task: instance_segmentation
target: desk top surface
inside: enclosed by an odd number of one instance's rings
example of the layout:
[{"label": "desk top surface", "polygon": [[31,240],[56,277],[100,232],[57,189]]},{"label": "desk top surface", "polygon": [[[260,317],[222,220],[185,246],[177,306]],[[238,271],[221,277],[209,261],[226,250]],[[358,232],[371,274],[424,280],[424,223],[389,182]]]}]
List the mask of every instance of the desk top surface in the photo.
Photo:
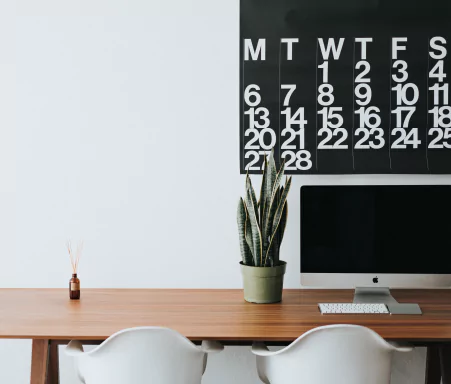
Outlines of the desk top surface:
[{"label": "desk top surface", "polygon": [[419,341],[451,341],[451,290],[393,290],[392,294],[399,302],[419,303],[424,315],[321,315],[317,307],[317,302],[352,302],[352,290],[285,290],[282,303],[275,304],[251,304],[244,301],[242,290],[142,289],[82,289],[81,301],[69,301],[67,289],[0,289],[0,338],[60,339],[103,340],[121,329],[139,326],[165,326],[176,330],[192,340],[212,339],[237,342],[249,342],[254,340],[287,342],[292,341],[305,332],[317,326],[341,323],[357,324],[369,327],[387,339]]}]

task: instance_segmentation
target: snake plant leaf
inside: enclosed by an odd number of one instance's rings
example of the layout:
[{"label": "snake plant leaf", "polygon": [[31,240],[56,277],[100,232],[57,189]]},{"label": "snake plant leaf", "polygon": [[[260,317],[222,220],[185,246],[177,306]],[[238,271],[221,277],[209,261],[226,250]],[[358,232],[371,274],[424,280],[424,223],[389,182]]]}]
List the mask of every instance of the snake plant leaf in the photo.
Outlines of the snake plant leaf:
[{"label": "snake plant leaf", "polygon": [[274,183],[277,175],[277,171],[274,156],[274,150],[273,148],[269,156],[266,180],[266,185],[265,194],[267,199],[270,199],[270,197],[272,193]]},{"label": "snake plant leaf", "polygon": [[280,199],[279,205],[275,214],[272,229],[272,233],[274,233],[277,229],[280,223],[282,216],[283,211],[286,204],[286,202],[291,185],[292,181],[292,177],[289,177],[286,182],[282,195]]},{"label": "snake plant leaf", "polygon": [[279,233],[279,247],[282,242],[287,223],[288,215],[288,202],[286,202],[284,208],[282,212],[282,216],[280,221],[278,233]]},{"label": "snake plant leaf", "polygon": [[[287,221],[288,207],[288,202],[286,202],[283,210],[282,215],[279,226],[276,231],[277,232],[272,244],[268,258],[269,258],[272,266],[279,265],[280,246],[282,242]],[[278,196],[279,200],[283,194],[284,188],[285,187],[281,186],[278,192]]]},{"label": "snake plant leaf", "polygon": [[254,266],[261,266],[263,262],[262,246],[262,242],[261,233],[258,222],[256,211],[256,206],[254,206],[251,189],[247,189],[246,198],[245,202],[250,221],[250,224],[252,232],[252,236],[253,254],[254,258],[257,262]]},{"label": "snake plant leaf", "polygon": [[255,209],[257,220],[258,223],[259,219],[258,205],[257,201],[255,191],[252,184],[249,174],[247,174],[246,179],[246,191],[250,190],[251,192],[251,196]]},{"label": "snake plant leaf", "polygon": [[274,150],[272,150],[269,156],[266,173],[266,178],[264,188],[264,197],[267,202],[265,216],[267,216],[268,211],[270,207],[269,206],[272,194],[273,188],[274,183],[277,176],[277,171],[275,162],[274,157]]},{"label": "snake plant leaf", "polygon": [[262,185],[261,198],[266,202],[265,207],[263,214],[263,220],[261,220],[261,226],[264,252],[266,252],[266,249],[269,243],[269,233],[266,233],[267,223],[269,218],[269,214],[271,198],[273,189],[274,182],[276,178],[277,174],[276,166],[274,158],[274,148],[270,154],[268,160],[266,164],[265,175],[265,181],[262,180]]},{"label": "snake plant leaf", "polygon": [[265,153],[264,158],[264,164],[262,177],[262,181],[260,191],[259,205],[260,215],[259,220],[260,218],[260,228],[263,228],[264,224],[263,225],[264,221],[265,203],[266,202],[265,195],[265,190],[267,175],[267,171],[268,163],[267,158]]},{"label": "snake plant leaf", "polygon": [[[283,184],[280,188],[278,193],[279,199],[280,201],[280,199],[283,194],[284,189],[284,185]],[[278,229],[279,237],[279,247],[281,242],[282,241],[280,237],[280,225],[279,227],[279,231]],[[287,207],[288,203],[286,203],[285,207]],[[282,218],[283,220],[283,215]],[[283,235],[282,236],[283,238]]]},{"label": "snake plant leaf", "polygon": [[272,242],[268,247],[267,254],[266,252],[265,262],[264,266],[269,266],[273,267],[275,264],[276,257],[275,256],[278,249],[277,238],[274,238]]},{"label": "snake plant leaf", "polygon": [[280,184],[284,175],[284,165],[285,161],[283,161],[282,165],[279,171],[276,176],[273,186],[273,190],[272,190],[266,220],[264,227],[264,233],[265,235],[264,242],[270,243],[268,237],[272,234],[272,227],[275,213],[281,196],[279,194],[280,188]]},{"label": "snake plant leaf", "polygon": [[257,258],[257,254],[255,257],[254,254],[253,240],[252,233],[252,229],[250,221],[249,215],[247,212],[247,215],[245,225],[245,239],[249,249],[253,261],[251,265],[256,267]]},{"label": "snake plant leaf", "polygon": [[244,208],[246,212],[245,231],[245,239],[247,244],[250,251],[255,264],[256,257],[254,257],[254,250],[252,232],[252,228],[248,211],[246,207],[246,203],[244,199]]},{"label": "snake plant leaf", "polygon": [[[283,194],[284,189],[284,185],[282,185],[279,190],[279,201],[280,199]],[[286,186],[286,181],[285,184]]]},{"label": "snake plant leaf", "polygon": [[291,177],[287,179],[287,180],[281,197],[275,214],[274,217],[272,228],[272,233],[268,248],[266,252],[265,261],[265,265],[266,263],[266,259],[268,258],[268,254],[271,249],[273,242],[277,235],[277,231],[281,220],[283,211],[285,206],[288,194],[291,186],[292,179]]},{"label": "snake plant leaf", "polygon": [[283,160],[281,167],[279,171],[276,175],[276,177],[274,181],[273,188],[271,192],[271,199],[281,197],[276,194],[279,192],[281,182],[283,178],[284,174],[284,168],[285,160]]},{"label": "snake plant leaf", "polygon": [[280,264],[279,263],[280,243],[278,242],[276,238],[275,238],[271,246],[268,259],[271,267],[277,266]]},{"label": "snake plant leaf", "polygon": [[239,240],[241,253],[242,257],[242,261],[244,265],[253,265],[253,260],[251,252],[246,240],[245,235],[245,229],[247,217],[247,213],[245,208],[244,203],[241,197],[238,203],[237,214],[237,220],[239,235]]}]

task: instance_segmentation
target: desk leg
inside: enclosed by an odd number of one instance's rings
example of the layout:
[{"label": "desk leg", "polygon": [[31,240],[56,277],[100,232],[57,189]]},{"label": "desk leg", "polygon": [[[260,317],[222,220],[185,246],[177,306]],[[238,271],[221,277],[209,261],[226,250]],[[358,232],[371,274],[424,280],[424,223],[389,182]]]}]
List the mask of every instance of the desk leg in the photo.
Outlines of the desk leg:
[{"label": "desk leg", "polygon": [[55,341],[50,341],[49,347],[48,368],[47,379],[46,384],[59,384],[59,353],[58,348],[59,344]]},{"label": "desk leg", "polygon": [[54,341],[44,340],[33,340],[32,345],[31,379],[30,384],[59,384],[59,364],[58,343]]},{"label": "desk leg", "polygon": [[440,384],[441,382],[440,362],[440,358],[439,347],[435,346],[431,346],[427,348],[426,368],[425,383],[428,384]]},{"label": "desk leg", "polygon": [[451,346],[447,345],[449,346],[444,346],[440,347],[440,356],[441,366],[442,384],[451,384]]},{"label": "desk leg", "polygon": [[32,350],[31,373],[31,377],[30,384],[46,384],[47,376],[48,365],[49,345],[49,340],[36,339],[32,341]]}]

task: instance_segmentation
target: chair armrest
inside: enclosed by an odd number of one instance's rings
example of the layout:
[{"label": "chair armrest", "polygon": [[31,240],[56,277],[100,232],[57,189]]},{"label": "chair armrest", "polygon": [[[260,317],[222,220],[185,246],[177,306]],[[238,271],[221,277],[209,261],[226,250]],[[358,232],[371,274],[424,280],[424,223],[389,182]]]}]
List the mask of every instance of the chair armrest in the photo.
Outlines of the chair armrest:
[{"label": "chair armrest", "polygon": [[408,343],[404,342],[389,342],[389,343],[393,348],[395,351],[400,352],[411,352],[414,348],[414,346]]},{"label": "chair armrest", "polygon": [[273,354],[275,353],[270,351],[269,350],[266,345],[262,342],[254,342],[251,349],[253,354],[260,356],[269,356]]},{"label": "chair armrest", "polygon": [[73,340],[66,346],[65,351],[65,353],[70,356],[78,356],[83,354],[84,352],[83,347],[81,342],[77,340]]},{"label": "chair armrest", "polygon": [[224,347],[222,344],[216,341],[210,340],[203,340],[200,348],[201,348],[202,351],[206,353],[217,353],[223,351]]}]

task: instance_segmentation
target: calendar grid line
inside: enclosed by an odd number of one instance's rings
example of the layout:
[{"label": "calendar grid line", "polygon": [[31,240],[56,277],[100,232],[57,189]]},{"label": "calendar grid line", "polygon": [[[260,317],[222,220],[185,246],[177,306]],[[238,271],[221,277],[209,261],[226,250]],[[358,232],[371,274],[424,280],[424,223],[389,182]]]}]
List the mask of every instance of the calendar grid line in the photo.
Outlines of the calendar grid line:
[{"label": "calendar grid line", "polygon": [[315,96],[316,112],[315,119],[316,125],[315,123],[316,128],[316,132],[315,136],[316,140],[316,155],[315,163],[317,172],[318,170],[318,115],[318,64],[318,37],[316,37],[316,67],[315,65],[316,81]]},{"label": "calendar grid line", "polygon": [[352,145],[352,155],[353,167],[353,171],[355,171],[355,167],[354,146],[354,142],[355,122],[355,44],[356,46],[355,41],[354,39],[353,50],[353,65],[352,63],[353,70],[353,77],[352,98],[352,131],[351,135]]},{"label": "calendar grid line", "polygon": [[279,122],[279,128],[278,126],[279,132],[279,164],[281,164],[281,138],[281,41],[279,41],[279,86],[278,90],[279,98],[279,114],[278,118]]},{"label": "calendar grid line", "polygon": [[243,170],[245,170],[245,124],[245,113],[244,115],[245,109],[244,91],[245,83],[244,81],[245,77],[244,78],[245,71],[244,69],[245,61],[243,56],[242,65],[242,91],[241,89],[242,95],[242,140],[243,144],[242,149],[242,158]]},{"label": "calendar grid line", "polygon": [[429,70],[430,66],[429,47],[429,43],[430,39],[428,35],[427,44],[427,71],[426,75],[427,75],[426,97],[427,107],[426,111],[427,117],[426,130],[426,140],[425,138],[426,146],[425,150],[426,154],[426,162],[428,171],[430,172],[429,164],[428,151],[428,145],[429,145],[428,141],[429,121]]},{"label": "calendar grid line", "polygon": [[389,140],[389,160],[390,170],[392,170],[391,146],[391,127],[392,113],[391,109],[392,107],[392,92],[391,88],[392,84],[392,70],[393,60],[391,54],[392,54],[393,46],[393,42],[391,42],[390,45],[390,66],[389,87],[389,128],[388,132]]}]

